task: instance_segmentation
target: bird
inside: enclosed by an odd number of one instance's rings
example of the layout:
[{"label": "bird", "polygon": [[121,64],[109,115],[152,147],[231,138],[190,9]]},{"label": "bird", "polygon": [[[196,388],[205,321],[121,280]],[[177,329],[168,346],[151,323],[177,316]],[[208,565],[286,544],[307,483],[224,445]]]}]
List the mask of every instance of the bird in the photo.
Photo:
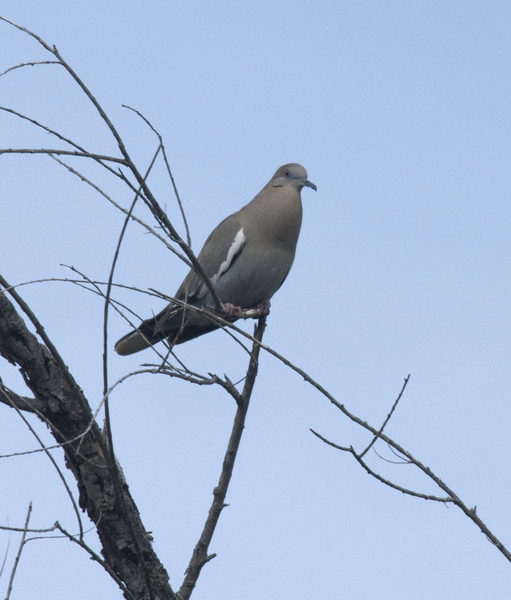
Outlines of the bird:
[{"label": "bird", "polygon": [[[222,221],[211,233],[198,256],[198,261],[211,282],[225,309],[224,318],[232,322],[239,318],[241,310],[257,308],[257,317],[269,312],[269,301],[285,280],[293,263],[302,220],[301,189],[307,186],[317,192],[317,186],[310,182],[305,168],[295,163],[281,166],[266,185],[249,203]],[[171,347],[188,341],[219,328],[203,311],[187,310],[186,305],[214,311],[215,302],[203,279],[192,269],[187,275],[174,296],[185,305],[172,302],[158,314],[142,322],[139,327],[119,339],[115,345],[115,351],[123,356],[139,352],[166,338]]]}]

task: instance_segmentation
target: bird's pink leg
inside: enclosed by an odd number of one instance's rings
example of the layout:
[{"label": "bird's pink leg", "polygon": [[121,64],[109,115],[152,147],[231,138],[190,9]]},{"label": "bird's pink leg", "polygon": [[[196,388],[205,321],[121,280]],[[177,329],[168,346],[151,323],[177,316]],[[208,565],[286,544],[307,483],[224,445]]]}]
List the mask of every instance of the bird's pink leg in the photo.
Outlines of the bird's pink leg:
[{"label": "bird's pink leg", "polygon": [[225,318],[229,319],[232,318],[240,318],[242,315],[243,310],[241,307],[235,306],[231,303],[227,302],[223,304],[224,308],[224,314]]},{"label": "bird's pink leg", "polygon": [[[226,319],[230,319],[247,318],[249,315],[244,313],[244,309],[226,301],[223,305],[224,309],[223,315]],[[251,318],[259,318],[268,315],[270,311],[270,301],[266,300],[255,307],[247,310],[256,311],[255,314],[250,314]]]},{"label": "bird's pink leg", "polygon": [[265,301],[259,304],[258,304],[257,308],[258,310],[258,314],[256,318],[259,318],[264,316],[268,316],[270,312],[270,307],[271,305],[270,300],[265,300]]}]

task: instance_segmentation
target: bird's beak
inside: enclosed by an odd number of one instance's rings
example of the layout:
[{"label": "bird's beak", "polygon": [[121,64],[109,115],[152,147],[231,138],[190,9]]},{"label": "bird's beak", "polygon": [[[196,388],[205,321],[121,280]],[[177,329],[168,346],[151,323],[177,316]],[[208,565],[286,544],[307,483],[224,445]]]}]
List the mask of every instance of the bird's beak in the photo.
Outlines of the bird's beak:
[{"label": "bird's beak", "polygon": [[317,186],[313,183],[306,179],[301,179],[305,187],[306,186],[311,188],[315,191],[317,191]]}]

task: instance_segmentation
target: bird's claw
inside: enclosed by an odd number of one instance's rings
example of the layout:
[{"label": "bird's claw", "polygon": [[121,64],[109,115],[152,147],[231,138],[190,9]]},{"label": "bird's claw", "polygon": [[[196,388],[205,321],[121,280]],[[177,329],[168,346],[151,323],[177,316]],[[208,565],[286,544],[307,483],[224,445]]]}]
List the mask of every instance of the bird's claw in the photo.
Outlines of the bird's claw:
[{"label": "bird's claw", "polygon": [[243,313],[243,309],[228,302],[223,304],[223,311],[225,318],[230,319],[234,319],[241,318]]},{"label": "bird's claw", "polygon": [[271,304],[269,299],[257,305],[257,309],[258,313],[257,318],[264,317],[268,316],[270,312],[270,308]]},{"label": "bird's claw", "polygon": [[266,299],[266,301],[259,303],[256,307],[248,309],[244,309],[238,306],[236,306],[228,302],[223,303],[223,317],[229,320],[235,320],[241,318],[254,318],[254,319],[268,316],[270,309],[270,301]]}]

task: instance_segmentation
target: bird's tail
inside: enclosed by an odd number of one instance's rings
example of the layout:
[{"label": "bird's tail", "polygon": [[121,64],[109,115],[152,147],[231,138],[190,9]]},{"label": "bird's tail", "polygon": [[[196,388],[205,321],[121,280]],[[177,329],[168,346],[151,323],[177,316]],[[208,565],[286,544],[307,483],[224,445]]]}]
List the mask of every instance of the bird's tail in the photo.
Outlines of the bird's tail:
[{"label": "bird's tail", "polygon": [[122,356],[133,354],[150,347],[151,343],[139,330],[135,330],[120,338],[116,343],[114,348],[117,353]]},{"label": "bird's tail", "polygon": [[166,337],[165,333],[159,330],[158,323],[161,318],[161,314],[153,317],[142,322],[140,326],[135,330],[125,335],[117,341],[114,347],[115,351],[120,355],[124,356],[139,352],[162,340]]},{"label": "bird's tail", "polygon": [[139,352],[165,339],[172,346],[183,343],[216,329],[220,326],[201,314],[197,315],[191,313],[185,320],[182,310],[173,307],[170,311],[168,307],[159,314],[142,322],[139,328],[127,334],[117,341],[114,347],[118,354],[124,356]]}]

